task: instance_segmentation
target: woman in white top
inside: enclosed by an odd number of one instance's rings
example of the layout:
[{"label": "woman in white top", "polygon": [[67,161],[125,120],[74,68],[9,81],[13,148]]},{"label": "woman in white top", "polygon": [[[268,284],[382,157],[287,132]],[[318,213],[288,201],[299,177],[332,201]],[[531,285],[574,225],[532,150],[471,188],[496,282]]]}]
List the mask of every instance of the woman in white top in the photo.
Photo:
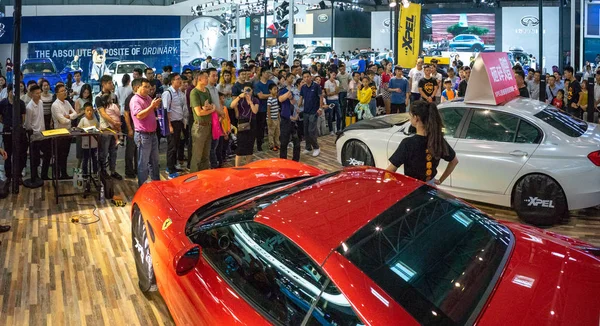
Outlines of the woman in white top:
[{"label": "woman in white top", "polygon": [[46,130],[54,129],[52,125],[52,118],[51,107],[53,103],[53,95],[50,91],[50,84],[48,80],[42,79],[40,83],[42,89],[41,98],[43,105],[44,118],[44,122]]},{"label": "woman in white top", "polygon": [[125,101],[128,96],[133,93],[133,91],[131,85],[131,79],[130,75],[126,73],[126,74],[123,75],[122,80],[122,86],[117,89],[116,92],[117,97],[119,106],[120,107],[121,115],[123,115],[124,109]]},{"label": "woman in white top", "polygon": [[6,78],[4,76],[0,76],[0,100],[4,99],[8,97],[7,86]]}]

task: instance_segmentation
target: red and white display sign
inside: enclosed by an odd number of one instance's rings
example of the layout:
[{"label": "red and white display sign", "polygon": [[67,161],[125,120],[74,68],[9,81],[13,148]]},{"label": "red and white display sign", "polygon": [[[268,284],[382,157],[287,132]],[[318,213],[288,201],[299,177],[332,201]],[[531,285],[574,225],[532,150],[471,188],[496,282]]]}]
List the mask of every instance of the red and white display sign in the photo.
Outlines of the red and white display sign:
[{"label": "red and white display sign", "polygon": [[508,101],[520,95],[519,92],[507,53],[499,52],[492,52],[488,53],[480,53],[473,65],[464,100],[466,102],[481,104],[497,105]]}]

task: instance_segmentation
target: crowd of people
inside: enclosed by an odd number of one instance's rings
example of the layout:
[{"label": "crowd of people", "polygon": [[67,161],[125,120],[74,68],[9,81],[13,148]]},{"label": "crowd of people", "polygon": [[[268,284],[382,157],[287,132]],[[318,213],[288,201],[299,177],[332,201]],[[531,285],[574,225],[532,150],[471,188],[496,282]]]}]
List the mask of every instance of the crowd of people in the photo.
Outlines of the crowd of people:
[{"label": "crowd of people", "polygon": [[[266,137],[268,150],[279,152],[280,158],[288,158],[288,149],[292,150],[292,160],[300,161],[300,154],[320,156],[318,137],[340,131],[346,126],[346,118],[368,119],[377,115],[404,112],[418,101],[436,104],[465,96],[471,68],[467,66],[440,68],[435,58],[426,64],[421,57],[405,78],[403,68],[386,59],[377,65],[365,57],[360,59],[357,71],[351,72],[342,60],[334,56],[326,63],[314,63],[305,70],[298,58],[292,66],[259,57],[257,61],[248,58],[242,68],[236,70],[232,61],[222,62],[219,71],[214,60],[206,60],[200,70],[185,69],[180,75],[167,66],[158,74],[152,69],[135,69],[131,75],[125,73],[117,90],[111,76],[103,76],[100,81],[100,92],[92,95],[92,87],[82,82],[80,73],[76,72],[70,82],[52,85],[45,79],[20,84],[22,125],[28,135],[50,129],[77,127],[113,131],[114,134],[104,133],[98,138],[78,137],[75,147],[77,161],[76,168],[84,174],[101,173],[118,180],[124,179],[115,169],[119,147],[124,146],[125,177],[138,179],[139,186],[148,180],[160,180],[159,155],[158,149],[161,139],[167,138],[166,171],[170,179],[187,170],[192,172],[220,167],[234,155],[236,167],[250,162],[254,151],[264,151],[263,144]],[[547,102],[580,117],[587,108],[587,89],[585,79],[580,85],[575,78],[571,67],[566,67],[563,76],[557,71],[547,77]],[[23,148],[29,148],[32,159],[31,174],[36,177],[41,162],[41,178],[48,181],[52,154],[48,140],[28,143],[24,135],[19,141]],[[539,98],[540,72],[531,70],[526,74],[518,64],[513,69],[521,96]],[[6,132],[12,129],[12,106],[15,100],[13,86],[0,76],[0,115]],[[67,170],[67,159],[72,146],[69,138],[57,142],[57,171],[52,171],[57,178],[71,178]],[[12,141],[10,134],[4,136],[4,144],[9,159],[4,161],[6,177],[13,179],[11,163]],[[26,167],[27,151],[20,151],[18,172]],[[595,106],[600,105],[600,91],[595,92]],[[600,85],[600,71],[595,78]],[[21,182],[20,173],[13,180]]]}]

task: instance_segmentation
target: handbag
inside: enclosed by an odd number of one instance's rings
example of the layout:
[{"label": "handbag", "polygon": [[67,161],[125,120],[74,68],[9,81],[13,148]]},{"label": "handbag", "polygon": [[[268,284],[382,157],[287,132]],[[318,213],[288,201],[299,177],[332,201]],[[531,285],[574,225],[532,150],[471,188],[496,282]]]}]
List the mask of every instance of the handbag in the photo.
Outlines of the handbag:
[{"label": "handbag", "polygon": [[238,124],[237,131],[240,132],[247,131],[251,129],[251,127],[250,122],[238,122]]}]

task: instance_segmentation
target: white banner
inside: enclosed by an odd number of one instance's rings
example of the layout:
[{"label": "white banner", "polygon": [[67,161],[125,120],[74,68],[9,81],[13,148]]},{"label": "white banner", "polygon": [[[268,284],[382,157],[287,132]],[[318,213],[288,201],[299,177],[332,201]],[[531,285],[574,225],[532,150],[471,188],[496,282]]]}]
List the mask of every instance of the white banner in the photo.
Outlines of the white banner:
[{"label": "white banner", "polygon": [[381,53],[385,49],[390,49],[390,38],[391,28],[393,23],[390,19],[390,11],[379,11],[377,12],[371,12],[371,47],[377,51],[378,48]]},{"label": "white banner", "polygon": [[[539,17],[538,7],[504,7],[502,10],[502,51],[508,53],[513,65],[518,60],[522,65],[533,66],[531,61],[526,59],[531,56],[537,58],[533,64],[539,68]],[[545,59],[544,67],[547,72],[551,72],[554,65],[558,66],[559,59],[558,46],[559,34],[558,25],[558,7],[543,7],[543,27],[544,31],[543,42],[543,52]]]}]

